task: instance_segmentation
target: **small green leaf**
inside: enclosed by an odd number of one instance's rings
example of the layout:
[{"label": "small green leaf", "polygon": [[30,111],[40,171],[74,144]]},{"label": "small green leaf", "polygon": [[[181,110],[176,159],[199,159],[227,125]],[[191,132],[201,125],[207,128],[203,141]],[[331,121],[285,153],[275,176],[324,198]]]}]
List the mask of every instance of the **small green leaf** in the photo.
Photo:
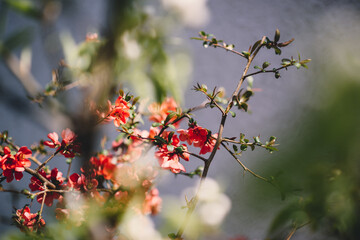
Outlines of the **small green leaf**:
[{"label": "small green leaf", "polygon": [[167,235],[169,236],[168,237],[171,239],[176,239],[177,237],[175,233],[171,233]]},{"label": "small green leaf", "polygon": [[241,151],[246,151],[248,146],[246,144],[242,144],[240,147]]},{"label": "small green leaf", "polygon": [[206,36],[206,33],[204,31],[200,31],[199,34],[201,36]]},{"label": "small green leaf", "polygon": [[246,51],[242,51],[242,54],[247,58],[249,58],[250,54],[250,53]]},{"label": "small green leaf", "polygon": [[268,68],[266,67],[270,66],[270,63],[266,61],[266,62],[263,63],[262,66],[263,69]]},{"label": "small green leaf", "polygon": [[233,145],[233,149],[235,153],[238,151],[238,147],[234,144]]},{"label": "small green leaf", "polygon": [[301,64],[297,62],[297,63],[294,64],[298,70],[301,66]]},{"label": "small green leaf", "polygon": [[152,127],[157,127],[161,125],[161,123],[156,122],[152,124]]},{"label": "small green leaf", "polygon": [[229,111],[229,112],[234,119],[236,117],[236,113],[231,111]]},{"label": "small green leaf", "polygon": [[280,37],[280,33],[279,29],[276,29],[275,35],[274,38],[274,42],[277,43],[279,41]]},{"label": "small green leaf", "polygon": [[261,69],[261,67],[260,67],[256,65],[255,64],[254,69]]},{"label": "small green leaf", "polygon": [[260,140],[259,136],[257,136],[253,138],[255,143],[261,143]]},{"label": "small green leaf", "polygon": [[281,51],[278,47],[274,47],[275,53],[277,55],[281,55]]},{"label": "small green leaf", "polygon": [[259,41],[256,41],[251,49],[250,54],[254,52],[261,42],[261,40],[257,40]]}]

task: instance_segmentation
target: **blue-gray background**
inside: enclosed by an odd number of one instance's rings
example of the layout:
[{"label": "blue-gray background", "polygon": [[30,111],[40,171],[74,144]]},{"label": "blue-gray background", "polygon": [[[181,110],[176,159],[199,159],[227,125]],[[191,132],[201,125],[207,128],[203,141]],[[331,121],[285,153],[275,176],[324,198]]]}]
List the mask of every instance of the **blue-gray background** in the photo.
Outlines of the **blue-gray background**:
[{"label": "blue-gray background", "polygon": [[[280,28],[282,41],[295,37],[295,42],[284,50],[282,57],[297,56],[298,51],[306,58],[314,58],[321,64],[327,61],[332,61],[333,52],[321,43],[328,39],[337,48],[345,48],[352,44],[356,44],[355,38],[360,36],[358,11],[360,6],[358,1],[309,0],[305,1],[257,0],[225,0],[221,1],[209,0],[210,21],[200,29],[186,28],[177,35],[185,42],[193,60],[193,70],[184,99],[184,107],[190,107],[203,101],[203,96],[190,90],[191,86],[197,82],[206,84],[210,87],[223,86],[231,92],[243,70],[245,60],[219,49],[204,49],[200,42],[189,40],[200,30],[211,33],[227,42],[235,44],[236,48],[246,50],[249,45],[264,35],[273,36],[275,29]],[[289,140],[281,137],[287,135],[290,128],[296,136],[295,127],[301,125],[304,111],[314,97],[321,96],[324,91],[315,83],[318,72],[310,62],[308,71],[292,69],[283,73],[281,79],[274,79],[271,74],[255,77],[254,87],[263,89],[250,101],[251,114],[240,113],[237,119],[230,119],[225,130],[225,136],[231,136],[235,133],[242,132],[252,136],[260,134],[266,138],[272,135],[278,136],[280,145]],[[224,230],[230,236],[245,235],[252,239],[263,239],[270,221],[276,209],[265,209],[255,214],[247,207],[243,198],[246,194],[245,187],[250,180],[248,176],[244,177],[241,167],[224,152],[220,151],[208,175],[222,182],[225,191],[233,201],[233,207],[224,224]],[[1,63],[0,68],[0,131],[7,129],[18,145],[30,145],[35,141],[45,138],[49,131],[54,131],[43,126],[38,119],[41,111],[37,106],[28,102],[22,87]],[[104,1],[86,0],[88,1],[66,1],[63,5],[63,10],[56,23],[56,28],[50,31],[69,31],[77,42],[82,41],[87,33],[104,27],[104,16],[106,8]],[[59,59],[63,57],[56,45],[46,49],[43,44],[49,35],[49,29],[10,11],[6,34],[10,34],[12,30],[28,25],[34,26],[34,40],[31,46],[33,51],[32,62],[32,72],[38,81],[44,85],[51,80],[51,70],[57,67]],[[175,178],[169,177],[160,186],[161,193],[180,195],[181,189],[193,184],[191,179],[181,177]],[[216,132],[220,116],[215,109],[195,114],[199,124]],[[267,161],[268,154],[260,151],[243,154],[243,159],[247,166],[256,171],[262,161]],[[14,202],[16,207],[21,207],[20,203],[11,198],[10,194],[2,193],[0,197],[1,201],[1,218],[6,222],[12,211],[11,206]],[[319,239],[307,230],[302,230],[292,239]],[[260,55],[259,59],[281,62],[280,58],[267,53]],[[359,53],[359,47],[353,45],[351,54]],[[188,168],[196,167],[198,163],[190,163],[184,166]],[[1,232],[9,227],[6,223],[0,225]],[[262,182],[252,182],[255,189]],[[324,84],[323,88],[330,87]]]}]

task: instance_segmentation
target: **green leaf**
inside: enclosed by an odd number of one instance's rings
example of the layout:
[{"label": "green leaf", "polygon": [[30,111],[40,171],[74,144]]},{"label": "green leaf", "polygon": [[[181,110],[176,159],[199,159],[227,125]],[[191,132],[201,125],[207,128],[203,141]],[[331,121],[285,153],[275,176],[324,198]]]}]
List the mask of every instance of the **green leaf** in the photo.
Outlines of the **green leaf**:
[{"label": "green leaf", "polygon": [[152,127],[157,127],[161,125],[161,123],[156,122],[152,124]]},{"label": "green leaf", "polygon": [[277,43],[279,41],[280,37],[280,33],[279,29],[276,29],[275,35],[274,38],[274,42]]},{"label": "green leaf", "polygon": [[234,144],[233,145],[233,149],[235,153],[238,151],[238,147]]},{"label": "green leaf", "polygon": [[257,136],[253,138],[256,144],[257,143],[261,143],[260,140],[259,136]]},{"label": "green leaf", "polygon": [[201,36],[206,36],[206,33],[204,31],[200,31],[199,34]]},{"label": "green leaf", "polygon": [[278,47],[274,47],[275,53],[277,55],[281,55],[281,51]]},{"label": "green leaf", "polygon": [[177,237],[175,233],[171,233],[167,235],[169,236],[168,237],[171,239],[176,239]]},{"label": "green leaf", "polygon": [[268,68],[266,67],[270,66],[270,63],[266,61],[266,62],[263,63],[262,66],[263,69]]},{"label": "green leaf", "polygon": [[242,54],[247,58],[249,58],[250,54],[250,53],[246,51],[242,51]]},{"label": "green leaf", "polygon": [[246,112],[248,111],[248,104],[246,103],[241,103],[240,107]]},{"label": "green leaf", "polygon": [[301,66],[301,64],[297,62],[297,63],[294,64],[298,70]]},{"label": "green leaf", "polygon": [[41,19],[42,15],[42,14],[41,10],[36,8],[34,1],[26,0],[4,0],[4,2],[8,4],[8,6],[15,10],[16,11],[27,16],[37,19]]},{"label": "green leaf", "polygon": [[259,41],[256,41],[251,49],[250,54],[254,52],[261,42],[261,40],[257,40]]},{"label": "green leaf", "polygon": [[246,144],[242,144],[240,147],[241,151],[246,151],[248,146]]},{"label": "green leaf", "polygon": [[261,67],[256,65],[255,64],[254,69],[261,69]]},{"label": "green leaf", "polygon": [[236,113],[231,111],[229,111],[229,112],[234,119],[236,117]]}]

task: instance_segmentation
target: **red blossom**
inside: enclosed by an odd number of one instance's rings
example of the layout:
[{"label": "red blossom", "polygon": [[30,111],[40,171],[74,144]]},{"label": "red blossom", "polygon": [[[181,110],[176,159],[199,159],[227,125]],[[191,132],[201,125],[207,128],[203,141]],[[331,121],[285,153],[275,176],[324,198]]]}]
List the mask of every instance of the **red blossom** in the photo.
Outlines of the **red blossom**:
[{"label": "red blossom", "polygon": [[193,146],[201,148],[200,149],[200,153],[198,154],[205,154],[212,151],[214,147],[216,142],[217,134],[210,135],[210,132],[206,129],[196,125],[191,127],[187,129],[189,130],[180,129],[176,131],[179,133],[179,139],[182,141],[186,141],[189,145],[193,144]]},{"label": "red blossom", "polygon": [[[173,135],[169,144],[163,144],[160,146],[158,146],[158,150],[156,151],[155,156],[158,158],[160,166],[164,169],[166,169],[170,170],[174,173],[180,173],[181,171],[186,172],[185,168],[184,167],[179,161],[179,157],[183,158],[185,160],[189,160],[189,156],[187,152],[187,147],[185,144],[181,145],[179,140],[177,136]],[[166,132],[165,132],[163,137],[167,138],[168,133]]]},{"label": "red blossom", "polygon": [[112,155],[108,155],[98,154],[98,157],[91,157],[90,162],[92,165],[95,171],[98,176],[103,176],[104,178],[108,180],[112,178],[113,178],[114,171],[116,170],[116,164],[113,163],[113,159]]},{"label": "red blossom", "polygon": [[128,102],[125,101],[122,96],[119,96],[116,101],[115,104],[115,105],[110,113],[110,116],[114,118],[114,124],[117,128],[118,127],[122,124],[125,124],[126,122],[126,117],[127,119],[130,115],[129,111],[130,109],[129,105],[128,107]]},{"label": "red blossom", "polygon": [[74,173],[69,177],[68,186],[76,190],[84,192],[85,191],[90,191],[95,190],[98,185],[98,181],[95,179],[91,179],[84,177],[86,176],[82,174],[80,175],[76,173]]},{"label": "red blossom", "polygon": [[0,166],[3,171],[3,176],[5,176],[7,182],[11,182],[14,178],[18,181],[23,178],[23,173],[22,173],[25,169],[25,167],[29,167],[31,166],[31,162],[27,158],[31,156],[33,151],[29,150],[26,146],[22,146],[15,155],[11,155],[11,151],[8,147],[4,147],[4,156],[0,157]]},{"label": "red blossom", "polygon": [[[164,121],[171,111],[172,112],[176,112],[178,106],[174,99],[171,96],[170,98],[166,98],[161,104],[157,103],[151,103],[153,104],[149,105],[148,110],[150,111],[151,115],[149,118],[149,120],[160,123],[160,122]],[[175,117],[174,117],[170,120],[174,120],[177,118]],[[178,122],[174,125],[177,126],[178,126],[179,122]]]},{"label": "red blossom", "polygon": [[[61,186],[64,180],[62,176],[62,172],[59,172],[57,168],[53,168],[50,174],[46,174],[46,173],[42,168],[39,172],[39,175],[40,174],[56,186],[58,187],[56,188],[61,188]],[[61,197],[60,193],[56,192],[50,191],[46,193],[46,197],[43,193],[39,194],[37,197],[37,202],[42,203],[44,196],[45,196],[45,204],[50,207],[53,203],[54,199],[58,199]],[[30,180],[29,188],[33,191],[43,191],[46,189],[45,188],[42,181],[40,181],[37,177],[33,176]]]},{"label": "red blossom", "polygon": [[51,148],[57,148],[57,152],[59,149],[61,154],[68,158],[74,158],[76,153],[80,153],[80,144],[76,141],[77,135],[68,128],[64,129],[61,134],[62,140],[60,144],[59,139],[57,132],[50,133],[46,136],[52,141],[44,141],[44,145],[48,146]]},{"label": "red blossom", "polygon": [[39,216],[38,213],[31,213],[29,207],[27,206],[22,209],[20,209],[16,210],[16,215],[15,213],[14,219],[18,226],[22,231],[28,231],[32,232],[33,231],[35,226],[37,228],[45,226],[45,222],[44,219],[40,219],[40,221],[38,220]]}]

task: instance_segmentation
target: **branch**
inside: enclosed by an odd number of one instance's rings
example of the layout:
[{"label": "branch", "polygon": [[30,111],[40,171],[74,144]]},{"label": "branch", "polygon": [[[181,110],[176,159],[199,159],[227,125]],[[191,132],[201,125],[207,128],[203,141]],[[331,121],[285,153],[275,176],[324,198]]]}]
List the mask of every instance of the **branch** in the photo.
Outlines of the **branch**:
[{"label": "branch", "polygon": [[39,166],[34,170],[37,172],[45,166],[52,158],[56,156],[56,154],[57,154],[62,150],[64,149],[61,147],[59,148],[45,161]]},{"label": "branch", "polygon": [[24,167],[26,172],[27,172],[32,175],[36,177],[45,184],[46,183],[48,187],[50,187],[52,189],[56,189],[56,186],[43,176],[38,172],[30,168],[26,167]]},{"label": "branch", "polygon": [[244,165],[236,156],[224,143],[221,143],[224,148],[230,153],[237,162],[241,165],[244,170],[245,171],[250,173],[254,176],[267,182],[271,182],[269,180],[255,173]]}]

